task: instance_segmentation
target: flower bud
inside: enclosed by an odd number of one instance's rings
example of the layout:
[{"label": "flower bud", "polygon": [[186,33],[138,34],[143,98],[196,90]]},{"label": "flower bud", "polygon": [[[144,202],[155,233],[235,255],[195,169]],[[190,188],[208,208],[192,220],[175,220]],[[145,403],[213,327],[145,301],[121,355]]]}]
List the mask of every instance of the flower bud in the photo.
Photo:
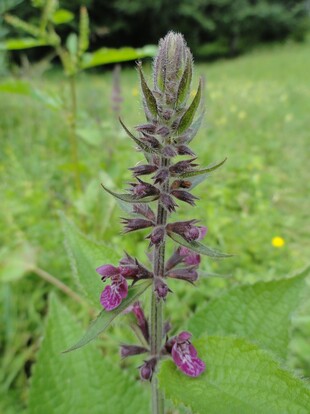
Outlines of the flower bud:
[{"label": "flower bud", "polygon": [[157,361],[156,358],[153,358],[147,361],[144,361],[144,363],[141,367],[140,365],[140,378],[145,381],[151,381],[156,365]]},{"label": "flower bud", "polygon": [[131,168],[128,169],[134,173],[132,174],[136,177],[142,175],[147,175],[152,173],[156,171],[158,168],[157,166],[149,164],[145,165],[139,165],[135,167]]},{"label": "flower bud", "polygon": [[151,221],[139,218],[133,219],[122,218],[122,223],[124,226],[124,233],[126,233],[142,229],[150,227],[154,225],[155,224]]},{"label": "flower bud", "polygon": [[170,293],[171,291],[166,283],[160,278],[156,278],[155,281],[155,292],[158,299],[165,299],[169,291]]},{"label": "flower bud", "polygon": [[154,62],[154,81],[155,89],[163,94],[165,98],[165,104],[173,107],[175,102],[182,104],[186,101],[189,93],[192,74],[192,56],[182,35],[178,33],[170,32],[159,42],[159,50]]},{"label": "flower bud", "polygon": [[193,206],[195,205],[195,199],[199,199],[197,197],[186,191],[180,190],[174,190],[169,193],[178,199],[187,203]]},{"label": "flower bud", "polygon": [[145,347],[133,345],[121,345],[120,352],[122,358],[125,358],[131,356],[142,354],[149,351],[145,348]]},{"label": "flower bud", "polygon": [[163,242],[165,235],[165,227],[163,226],[159,226],[155,227],[150,236],[147,237],[150,239],[150,245],[159,245]]}]

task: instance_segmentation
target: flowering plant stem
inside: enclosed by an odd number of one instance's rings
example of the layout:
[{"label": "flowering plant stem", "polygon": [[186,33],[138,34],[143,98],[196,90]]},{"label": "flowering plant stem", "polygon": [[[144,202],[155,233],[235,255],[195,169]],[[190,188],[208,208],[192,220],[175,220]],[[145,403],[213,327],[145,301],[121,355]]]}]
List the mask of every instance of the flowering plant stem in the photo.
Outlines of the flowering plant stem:
[{"label": "flowering plant stem", "polygon": [[[161,244],[154,247],[153,262],[153,274],[154,276],[153,281],[154,289],[152,290],[151,307],[151,318],[150,335],[151,355],[159,359],[163,337],[163,302],[155,293],[156,285],[156,281],[164,276],[165,258],[165,247],[166,241],[165,238]],[[158,387],[158,381],[155,374],[152,379],[152,414],[164,414],[164,398]],[[167,225],[167,211],[159,199],[158,204],[156,223],[163,226]],[[169,159],[162,157],[160,163],[162,167],[169,167]],[[162,191],[168,191],[169,183],[165,182],[160,186]]]}]

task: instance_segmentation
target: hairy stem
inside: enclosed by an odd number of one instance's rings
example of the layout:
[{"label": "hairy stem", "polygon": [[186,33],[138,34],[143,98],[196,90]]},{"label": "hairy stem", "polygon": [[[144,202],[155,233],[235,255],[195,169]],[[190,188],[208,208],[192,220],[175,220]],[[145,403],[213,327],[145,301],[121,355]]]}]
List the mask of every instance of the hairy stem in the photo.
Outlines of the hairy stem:
[{"label": "hairy stem", "polygon": [[[151,301],[151,322],[150,327],[151,335],[150,339],[151,345],[151,355],[159,359],[160,351],[162,346],[163,334],[163,300],[158,299],[154,291],[156,283],[156,279],[164,277],[165,257],[165,238],[162,243],[154,248],[153,265],[154,283]],[[162,393],[159,389],[157,376],[155,374],[152,379],[152,414],[164,414],[164,398]],[[156,225],[166,225],[167,221],[167,212],[159,199],[158,205]],[[166,168],[169,164],[169,160],[165,158],[161,158],[161,166]],[[166,183],[162,184],[160,189],[165,192],[168,191],[169,183],[168,180]]]},{"label": "hairy stem", "polygon": [[69,124],[70,134],[71,154],[74,171],[75,179],[75,184],[77,192],[81,192],[82,187],[81,182],[79,167],[78,146],[78,142],[76,132],[77,109],[77,105],[76,86],[75,75],[69,76],[70,92],[70,107]]},{"label": "hairy stem", "polygon": [[64,293],[80,304],[84,304],[85,303],[83,299],[69,287],[59,280],[44,270],[38,267],[35,267],[31,269],[31,270],[44,280],[51,284],[55,286],[59,289]]}]

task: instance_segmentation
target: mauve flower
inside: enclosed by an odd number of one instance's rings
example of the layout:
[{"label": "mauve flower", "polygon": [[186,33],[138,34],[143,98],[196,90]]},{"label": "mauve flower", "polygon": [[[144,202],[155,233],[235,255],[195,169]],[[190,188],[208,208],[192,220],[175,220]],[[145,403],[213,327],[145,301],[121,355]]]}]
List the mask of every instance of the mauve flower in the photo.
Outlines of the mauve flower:
[{"label": "mauve flower", "polygon": [[184,331],[177,335],[174,339],[174,343],[172,347],[171,354],[174,361],[177,366],[187,375],[193,377],[197,377],[203,372],[204,372],[206,367],[204,362],[197,356],[197,352],[194,346],[191,344],[190,339],[192,335],[188,332]]},{"label": "mauve flower", "polygon": [[107,278],[118,275],[120,273],[120,269],[117,267],[112,266],[114,265],[106,264],[108,265],[103,265],[97,268],[95,271],[103,277],[101,278],[104,282]]},{"label": "mauve flower", "polygon": [[191,220],[187,221],[184,221],[180,222],[170,223],[166,226],[168,233],[173,232],[178,234],[184,238],[185,240],[189,242],[203,239],[205,236],[207,231],[207,227],[203,226],[198,226],[194,225],[199,221],[195,220]]},{"label": "mauve flower", "polygon": [[101,295],[100,299],[101,305],[106,309],[104,310],[110,311],[118,307],[124,298],[126,298],[128,293],[128,285],[126,279],[120,274],[111,277],[111,285],[106,286]]},{"label": "mauve flower", "polygon": [[179,254],[182,258],[182,262],[190,266],[197,266],[200,264],[201,258],[199,254],[183,246],[178,248],[178,252]]}]

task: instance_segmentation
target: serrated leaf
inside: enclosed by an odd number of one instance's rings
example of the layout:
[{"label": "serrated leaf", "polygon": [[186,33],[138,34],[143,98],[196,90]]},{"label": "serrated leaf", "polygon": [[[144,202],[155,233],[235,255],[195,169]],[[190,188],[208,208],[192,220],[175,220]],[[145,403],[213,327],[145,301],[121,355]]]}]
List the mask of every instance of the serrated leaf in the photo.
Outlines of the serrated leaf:
[{"label": "serrated leaf", "polygon": [[79,341],[65,351],[63,352],[67,353],[80,348],[97,338],[97,336],[107,329],[111,324],[114,320],[119,315],[132,304],[151,286],[152,283],[149,279],[148,281],[144,281],[133,286],[128,289],[128,295],[121,303],[117,308],[113,310],[108,312],[105,310],[101,311],[97,318],[91,324],[86,332]]},{"label": "serrated leaf", "polygon": [[181,118],[181,119],[178,126],[177,133],[180,134],[186,130],[191,124],[194,118],[196,112],[200,104],[201,99],[202,87],[202,80],[200,79],[198,88],[195,96],[192,102],[184,114]]},{"label": "serrated leaf", "polygon": [[179,175],[180,178],[186,178],[191,177],[208,174],[214,171],[220,167],[226,162],[227,158],[226,158],[219,163],[213,164],[212,164],[205,168],[201,170],[198,170],[186,172]]},{"label": "serrated leaf", "polygon": [[28,414],[50,414],[54,413],[61,414],[83,414],[87,413],[96,414],[108,413],[119,414],[128,414],[147,413],[149,409],[149,397],[147,388],[133,378],[129,376],[125,369],[120,369],[117,364],[111,362],[108,355],[103,356],[102,352],[93,344],[74,353],[64,355],[60,352],[71,344],[74,338],[82,334],[83,329],[78,325],[70,312],[54,297],[50,297],[49,312],[44,337],[32,375],[29,403]]},{"label": "serrated leaf", "polygon": [[189,320],[188,325],[189,330],[196,336],[200,336],[205,334],[236,335],[258,343],[262,347],[272,351],[284,358],[286,355],[289,342],[289,331],[292,313],[296,310],[300,302],[300,297],[304,287],[304,279],[305,275],[299,275],[291,278],[268,282],[258,282],[253,285],[239,286],[234,288],[220,296],[212,300],[207,304],[200,307],[193,317]]},{"label": "serrated leaf", "polygon": [[0,42],[0,50],[21,50],[36,47],[43,46],[47,45],[47,42],[43,40],[31,38],[27,38],[15,38],[17,39],[12,38],[5,41]]},{"label": "serrated leaf", "polygon": [[160,387],[164,390],[166,398],[171,399],[175,404],[182,403],[189,408],[195,414],[296,414],[308,414],[310,405],[310,391],[306,383],[297,378],[290,372],[284,369],[266,352],[240,338],[218,337],[217,336],[199,340],[195,342],[199,357],[206,363],[207,370],[197,378],[189,378],[177,369],[172,361],[163,362],[159,375]]},{"label": "serrated leaf", "polygon": [[143,93],[144,101],[150,113],[156,118],[158,114],[157,105],[156,99],[155,98],[152,92],[148,86],[145,80],[143,72],[141,67],[141,63],[139,63],[137,67],[138,67],[138,71],[140,76],[141,88]]},{"label": "serrated leaf", "polygon": [[179,235],[175,233],[171,232],[167,234],[169,235],[169,237],[179,244],[192,250],[200,254],[208,256],[216,259],[232,257],[232,255],[219,252],[219,251],[212,249],[197,241],[188,242]]},{"label": "serrated leaf", "polygon": [[127,61],[134,60],[149,56],[152,57],[156,52],[156,48],[151,45],[142,48],[136,49],[130,47],[126,47],[118,49],[106,48],[102,48],[92,53],[85,53],[83,56],[83,60],[81,64],[81,68],[85,69],[97,66],[102,65]]},{"label": "serrated leaf", "polygon": [[57,10],[56,10],[52,17],[52,22],[57,25],[63,24],[71,22],[74,18],[74,14],[70,11],[66,9],[59,9]]},{"label": "serrated leaf", "polygon": [[128,129],[119,117],[119,121],[121,125],[129,137],[134,140],[134,141],[142,151],[146,152],[144,153],[159,154],[160,152],[160,151],[146,144],[134,136]]},{"label": "serrated leaf", "polygon": [[116,193],[111,190],[110,190],[102,184],[101,184],[105,191],[112,195],[116,198],[128,203],[148,203],[152,201],[154,201],[158,199],[158,195],[150,196],[142,198],[142,199],[133,195],[124,193],[125,194],[120,194]]},{"label": "serrated leaf", "polygon": [[95,308],[98,307],[99,300],[103,285],[99,275],[96,273],[95,269],[101,265],[111,263],[117,264],[119,260],[119,256],[116,248],[96,243],[89,239],[78,230],[71,222],[67,220],[63,213],[61,215],[61,219],[65,236],[65,243],[68,254],[70,258],[74,273],[80,286],[82,291],[90,302]]}]

